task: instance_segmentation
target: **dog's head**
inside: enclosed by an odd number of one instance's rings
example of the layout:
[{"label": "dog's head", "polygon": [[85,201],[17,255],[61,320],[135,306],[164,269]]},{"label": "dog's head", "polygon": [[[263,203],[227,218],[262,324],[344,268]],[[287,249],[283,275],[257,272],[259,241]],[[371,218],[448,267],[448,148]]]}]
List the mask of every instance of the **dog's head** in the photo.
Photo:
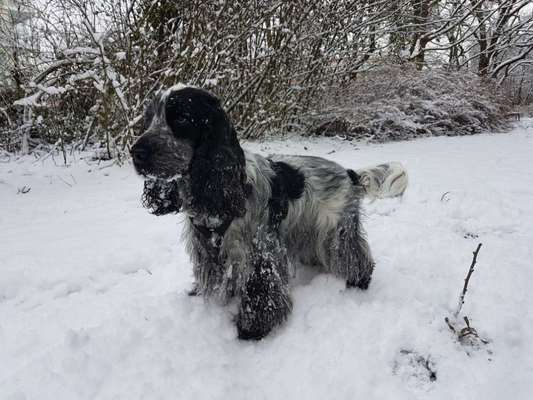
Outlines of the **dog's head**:
[{"label": "dog's head", "polygon": [[202,146],[214,147],[231,145],[236,139],[234,130],[218,99],[210,93],[201,89],[192,87],[173,87],[158,94],[145,111],[144,118],[145,131],[132,147],[131,152],[134,165],[138,173],[144,176],[162,179],[168,179],[188,173],[196,149]]},{"label": "dog's head", "polygon": [[176,86],[158,94],[147,108],[144,117],[145,131],[134,144],[131,153],[136,172],[149,179],[166,180],[185,179],[190,193],[190,207],[194,207],[194,212],[224,217],[242,215],[245,197],[244,188],[246,179],[244,169],[244,154],[238,142],[237,135],[218,98],[204,90],[192,87]]}]

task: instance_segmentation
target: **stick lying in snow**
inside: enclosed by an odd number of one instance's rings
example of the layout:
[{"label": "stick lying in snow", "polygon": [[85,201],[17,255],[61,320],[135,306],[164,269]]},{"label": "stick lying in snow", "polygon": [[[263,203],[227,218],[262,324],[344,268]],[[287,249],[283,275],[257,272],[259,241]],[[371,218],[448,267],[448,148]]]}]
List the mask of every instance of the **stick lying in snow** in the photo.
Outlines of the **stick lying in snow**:
[{"label": "stick lying in snow", "polygon": [[468,317],[464,316],[463,318],[465,322],[466,326],[459,330],[451,323],[448,317],[445,317],[445,321],[451,331],[456,334],[458,339],[460,343],[464,345],[475,346],[479,345],[479,341],[485,345],[489,343],[489,340],[481,338],[477,332],[476,329],[471,326]]},{"label": "stick lying in snow", "polygon": [[476,249],[473,253],[473,257],[469,270],[465,279],[463,289],[459,299],[459,302],[456,310],[453,317],[457,318],[462,308],[470,279],[471,276],[474,271],[474,266],[476,265],[477,259],[478,254],[483,243],[479,243]]},{"label": "stick lying in snow", "polygon": [[388,162],[376,166],[372,166],[356,170],[356,173],[359,175],[360,181],[364,188],[368,197],[375,200],[379,198],[396,197],[403,195],[408,183],[408,178],[406,170],[400,162]]},{"label": "stick lying in snow", "polygon": [[445,321],[449,328],[457,337],[461,344],[470,346],[475,348],[479,348],[480,344],[488,345],[489,341],[480,337],[475,328],[472,327],[467,316],[462,317],[466,325],[466,326],[460,329],[457,326],[458,322],[457,319],[464,303],[465,296],[468,289],[468,285],[476,264],[478,254],[482,245],[480,242],[473,254],[473,258],[469,270],[465,279],[464,284],[456,311],[454,312],[453,319],[455,323],[450,321],[449,317],[445,317]]}]

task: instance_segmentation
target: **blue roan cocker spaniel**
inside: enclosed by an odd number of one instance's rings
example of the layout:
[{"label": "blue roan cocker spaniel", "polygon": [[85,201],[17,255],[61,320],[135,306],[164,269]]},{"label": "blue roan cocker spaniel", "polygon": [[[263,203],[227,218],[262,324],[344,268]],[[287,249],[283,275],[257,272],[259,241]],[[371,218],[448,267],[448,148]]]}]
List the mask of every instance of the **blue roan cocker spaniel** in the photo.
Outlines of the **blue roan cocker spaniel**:
[{"label": "blue roan cocker spaniel", "polygon": [[132,147],[131,152],[136,171],[146,179],[143,197],[144,205],[157,215],[182,211],[186,216],[185,235],[193,265],[196,283],[192,293],[216,298],[224,303],[236,297],[240,303],[236,322],[239,339],[261,339],[288,317],[292,305],[288,282],[293,268],[301,264],[312,266],[346,280],[346,287],[367,289],[373,272],[374,262],[361,225],[359,206],[366,189],[355,172],[320,157],[276,155],[267,158],[242,150],[236,132],[217,97],[199,88],[175,86],[158,95],[145,112],[145,132]]}]

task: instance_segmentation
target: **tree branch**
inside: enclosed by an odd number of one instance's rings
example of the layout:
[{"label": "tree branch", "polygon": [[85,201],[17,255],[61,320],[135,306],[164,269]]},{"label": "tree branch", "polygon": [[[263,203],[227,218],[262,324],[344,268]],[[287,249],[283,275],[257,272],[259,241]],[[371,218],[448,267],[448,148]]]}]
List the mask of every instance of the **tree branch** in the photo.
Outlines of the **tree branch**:
[{"label": "tree branch", "polygon": [[476,249],[473,253],[473,257],[469,270],[465,279],[463,289],[459,299],[459,302],[456,310],[454,314],[454,318],[458,316],[461,310],[464,303],[465,296],[468,289],[468,285],[472,274],[474,271],[474,266],[476,265],[477,259],[478,254],[483,243],[479,243]]}]

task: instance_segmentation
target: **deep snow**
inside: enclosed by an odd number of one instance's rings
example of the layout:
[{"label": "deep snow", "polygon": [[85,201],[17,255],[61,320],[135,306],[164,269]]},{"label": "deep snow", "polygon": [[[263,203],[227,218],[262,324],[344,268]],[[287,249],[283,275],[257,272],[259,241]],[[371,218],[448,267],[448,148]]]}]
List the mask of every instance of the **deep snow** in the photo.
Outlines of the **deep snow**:
[{"label": "deep snow", "polygon": [[[344,282],[327,275],[299,276],[293,289],[294,311],[286,325],[261,342],[238,342],[230,307],[223,308],[186,295],[191,283],[191,267],[179,238],[180,216],[152,217],[140,205],[142,182],[128,165],[122,167],[72,160],[69,167],[55,166],[50,158],[43,162],[28,158],[0,164],[0,399],[497,399],[529,399],[533,394],[533,265],[533,120],[527,120],[510,134],[431,138],[408,142],[367,146],[331,139],[300,139],[245,144],[246,148],[267,154],[274,152],[321,155],[354,169],[392,159],[404,163],[410,173],[410,185],[403,199],[380,200],[366,204],[366,228],[377,265],[369,291],[344,290]],[[479,333],[492,343],[467,355],[442,320],[453,312],[477,242],[483,243],[463,310]],[[426,369],[415,361],[418,356],[427,357],[438,378],[431,382]],[[32,188],[27,194],[16,192],[24,186]]]}]

